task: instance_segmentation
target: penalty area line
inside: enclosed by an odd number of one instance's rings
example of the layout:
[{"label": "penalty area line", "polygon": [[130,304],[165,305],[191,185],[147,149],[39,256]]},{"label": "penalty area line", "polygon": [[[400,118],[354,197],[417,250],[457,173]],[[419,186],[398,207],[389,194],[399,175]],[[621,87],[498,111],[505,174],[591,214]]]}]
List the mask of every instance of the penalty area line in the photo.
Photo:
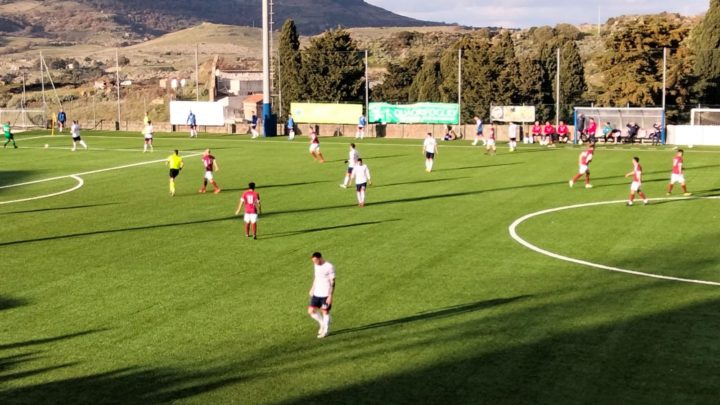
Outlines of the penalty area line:
[{"label": "penalty area line", "polygon": [[62,191],[44,195],[14,200],[4,201],[0,201],[0,205],[30,201],[48,198],[72,192],[76,191],[84,185],[84,180],[80,177],[76,175],[71,175],[66,177],[68,177],[73,179],[77,182],[76,185],[71,188]]},{"label": "penalty area line", "polygon": [[[628,200],[615,200],[608,201],[580,204],[566,206],[543,210],[528,214],[514,221],[509,227],[510,236],[517,242],[527,248],[539,254],[559,260],[594,268],[637,276],[677,282],[716,286],[720,286],[720,282],[716,282],[701,280],[659,275],[599,264],[562,255],[543,249],[523,239],[517,232],[517,227],[526,221],[533,218],[544,215],[561,211],[589,207],[622,203],[626,203]],[[719,197],[672,197],[668,198],[660,198],[650,199],[650,201],[666,201],[700,199],[718,199]]]}]

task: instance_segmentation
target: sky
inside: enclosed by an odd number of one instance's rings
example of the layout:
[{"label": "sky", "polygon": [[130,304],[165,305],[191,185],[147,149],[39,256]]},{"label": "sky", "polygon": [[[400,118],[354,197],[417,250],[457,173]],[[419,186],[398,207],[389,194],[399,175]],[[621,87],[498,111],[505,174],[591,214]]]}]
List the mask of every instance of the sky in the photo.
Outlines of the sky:
[{"label": "sky", "polygon": [[711,0],[537,0],[365,0],[366,2],[399,14],[417,19],[483,27],[494,26],[513,28],[525,28],[534,26],[549,25],[553,26],[559,23],[569,23],[573,24],[590,23],[594,24],[598,22],[598,13],[602,22],[610,18],[626,14],[651,14],[665,11],[691,15],[701,14],[708,9]]}]

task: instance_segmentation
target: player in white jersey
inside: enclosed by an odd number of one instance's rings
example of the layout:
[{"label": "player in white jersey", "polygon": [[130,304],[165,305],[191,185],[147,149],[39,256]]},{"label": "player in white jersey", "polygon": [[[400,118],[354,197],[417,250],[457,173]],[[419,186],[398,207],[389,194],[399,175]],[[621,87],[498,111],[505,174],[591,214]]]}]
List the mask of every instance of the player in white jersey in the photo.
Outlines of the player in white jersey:
[{"label": "player in white jersey", "polygon": [[433,167],[434,159],[435,156],[438,152],[436,139],[433,137],[432,133],[427,133],[427,136],[423,144],[423,153],[426,159],[425,162],[426,172],[431,172]]},{"label": "player in white jersey", "polygon": [[356,149],[356,145],[353,143],[351,143],[348,158],[345,162],[348,166],[343,183],[340,184],[340,187],[345,188],[348,186],[353,170],[357,164],[358,160],[360,159],[360,155]]},{"label": "player in white jersey", "polygon": [[143,153],[147,152],[148,148],[149,146],[149,148],[152,153],[153,149],[153,135],[154,131],[153,128],[152,121],[148,121],[143,130],[142,133],[144,136],[144,148]]},{"label": "player in white jersey", "polygon": [[365,193],[368,185],[372,184],[370,172],[368,166],[364,165],[362,159],[358,157],[357,164],[353,170],[351,177],[354,177],[356,185],[357,198],[359,207],[365,207]]},{"label": "player in white jersey", "polygon": [[80,132],[80,128],[79,124],[77,120],[74,120],[71,127],[71,135],[73,142],[72,151],[74,152],[78,143],[86,149],[88,148],[86,144],[81,138]]},{"label": "player in white jersey", "polygon": [[515,122],[511,122],[508,127],[509,147],[510,151],[513,152],[517,149],[517,145],[518,131],[519,127],[518,126]]},{"label": "player in white jersey", "polygon": [[322,339],[328,335],[330,319],[330,313],[332,306],[335,283],[335,268],[331,263],[324,260],[320,252],[314,252],[311,259],[314,265],[314,280],[309,292],[310,297],[310,302],[308,308],[308,313],[320,326],[317,337]]}]

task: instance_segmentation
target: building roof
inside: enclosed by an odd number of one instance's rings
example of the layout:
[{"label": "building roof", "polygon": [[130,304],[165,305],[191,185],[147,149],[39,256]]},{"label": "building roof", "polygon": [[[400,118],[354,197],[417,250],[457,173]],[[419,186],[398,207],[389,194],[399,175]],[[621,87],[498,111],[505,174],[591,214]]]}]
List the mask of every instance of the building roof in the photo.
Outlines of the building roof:
[{"label": "building roof", "polygon": [[264,95],[262,94],[252,94],[254,95],[247,96],[243,101],[243,103],[254,103],[256,104],[263,101]]}]

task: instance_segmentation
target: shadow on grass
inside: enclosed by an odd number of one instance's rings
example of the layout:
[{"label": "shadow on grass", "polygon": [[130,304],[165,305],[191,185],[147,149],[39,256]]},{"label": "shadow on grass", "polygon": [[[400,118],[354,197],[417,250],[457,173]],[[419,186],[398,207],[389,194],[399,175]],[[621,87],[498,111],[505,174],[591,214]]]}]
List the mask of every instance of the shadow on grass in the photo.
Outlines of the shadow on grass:
[{"label": "shadow on grass", "polygon": [[260,235],[259,239],[271,239],[287,237],[311,233],[342,229],[352,228],[373,225],[389,222],[399,221],[399,219],[390,219],[392,220],[363,222],[359,223],[313,228],[294,231],[281,232],[277,233],[270,233],[266,236]]},{"label": "shadow on grass", "polygon": [[42,345],[85,336],[103,332],[108,329],[93,329],[86,331],[63,335],[47,338],[36,339],[20,342],[0,344],[0,350],[4,350],[20,348],[31,346],[35,346]]},{"label": "shadow on grass", "polygon": [[100,204],[95,204],[81,205],[62,207],[53,207],[36,209],[30,210],[14,211],[4,212],[0,213],[0,215],[18,214],[25,213],[34,213],[50,211],[57,211],[77,209],[83,209],[104,206],[116,205],[118,203],[102,203]]},{"label": "shadow on grass", "polygon": [[438,172],[457,171],[461,170],[480,169],[485,168],[498,167],[516,165],[522,164],[524,162],[513,162],[509,163],[504,163],[485,165],[467,166],[463,167],[451,168],[446,168],[434,169],[433,172]]},{"label": "shadow on grass", "polygon": [[8,297],[0,296],[0,311],[5,310],[11,309],[19,307],[28,305],[29,303],[27,300]]},{"label": "shadow on grass", "polygon": [[444,182],[462,179],[466,179],[471,177],[464,176],[462,177],[445,178],[439,179],[430,179],[411,181],[404,182],[390,183],[370,186],[373,188],[379,188],[397,186],[403,185],[418,184],[433,183],[440,182]]},{"label": "shadow on grass", "polygon": [[[329,183],[332,181],[324,180],[322,181],[315,181],[301,182],[278,184],[274,184],[264,185],[260,183],[256,184],[257,191],[261,193],[263,189],[280,188],[288,187],[303,186],[316,184]],[[235,192],[244,191],[249,188],[245,187],[243,188],[222,188],[223,192]]]},{"label": "shadow on grass", "polygon": [[448,317],[482,310],[510,303],[532,297],[529,295],[515,297],[495,299],[460,305],[444,308],[438,310],[425,312],[410,316],[371,324],[362,326],[344,329],[332,332],[333,336],[374,329],[399,325],[438,318]]}]

